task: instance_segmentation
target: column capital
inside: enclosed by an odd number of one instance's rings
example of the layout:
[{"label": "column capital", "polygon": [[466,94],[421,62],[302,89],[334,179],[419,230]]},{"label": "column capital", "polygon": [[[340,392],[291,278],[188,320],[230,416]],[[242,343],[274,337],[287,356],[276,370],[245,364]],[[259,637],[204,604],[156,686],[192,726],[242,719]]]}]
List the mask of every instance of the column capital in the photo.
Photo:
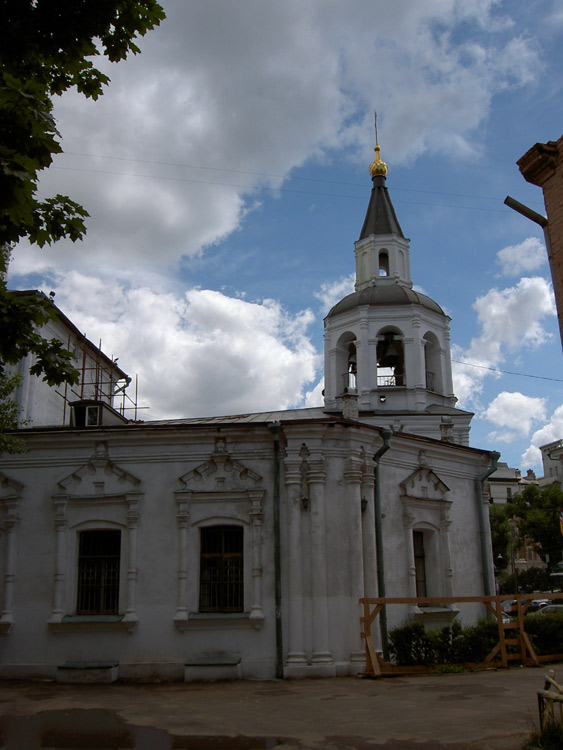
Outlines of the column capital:
[{"label": "column capital", "polygon": [[347,483],[355,483],[360,484],[362,481],[364,473],[364,462],[360,456],[350,455],[345,458],[344,475],[343,473],[344,479]]}]

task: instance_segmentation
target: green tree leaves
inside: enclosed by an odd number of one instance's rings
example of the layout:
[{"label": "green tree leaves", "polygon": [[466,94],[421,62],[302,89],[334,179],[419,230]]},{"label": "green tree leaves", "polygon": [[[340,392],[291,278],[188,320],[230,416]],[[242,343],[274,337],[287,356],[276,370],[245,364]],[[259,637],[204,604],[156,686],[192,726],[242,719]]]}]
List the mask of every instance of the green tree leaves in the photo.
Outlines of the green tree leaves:
[{"label": "green tree leaves", "polygon": [[67,196],[59,195],[42,200],[37,197],[38,181],[41,171],[51,166],[53,155],[62,151],[52,111],[52,97],[74,87],[88,98],[98,99],[109,82],[108,76],[94,67],[93,59],[102,55],[113,62],[125,59],[130,52],[136,54],[140,49],[134,41],[159,24],[166,15],[156,0],[3,0],[0,27],[0,374],[7,363],[13,363],[30,352],[35,355],[34,374],[42,374],[49,383],[76,382],[78,374],[70,364],[70,354],[54,341],[45,341],[36,331],[50,316],[48,300],[30,296],[14,299],[7,290],[5,279],[10,252],[22,238],[41,247],[65,238],[75,242],[85,236],[87,211]]},{"label": "green tree leaves", "polygon": [[538,553],[545,563],[547,554],[551,563],[561,560],[563,549],[563,536],[560,531],[559,518],[563,505],[563,492],[557,484],[541,487],[532,484],[527,486],[522,492],[515,496],[512,503],[507,507],[518,520],[518,532],[521,539],[526,538],[535,542]]},{"label": "green tree leaves", "polygon": [[4,375],[0,375],[0,455],[3,453],[20,453],[26,450],[25,442],[20,438],[5,433],[17,429],[20,410],[19,406],[13,397],[13,393],[22,379],[17,374],[10,377]]}]

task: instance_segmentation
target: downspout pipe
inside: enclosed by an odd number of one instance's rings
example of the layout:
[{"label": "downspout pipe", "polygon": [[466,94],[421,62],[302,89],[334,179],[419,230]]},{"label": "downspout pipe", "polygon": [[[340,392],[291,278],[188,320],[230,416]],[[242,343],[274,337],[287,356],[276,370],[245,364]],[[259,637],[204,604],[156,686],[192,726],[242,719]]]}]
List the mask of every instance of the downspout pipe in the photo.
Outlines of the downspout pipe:
[{"label": "downspout pipe", "polygon": [[500,453],[494,451],[490,453],[491,461],[491,467],[484,472],[475,479],[477,509],[479,526],[480,544],[482,571],[484,583],[484,592],[485,596],[492,596],[490,581],[489,551],[490,551],[488,543],[489,537],[484,510],[482,486],[483,481],[496,471]]},{"label": "downspout pipe", "polygon": [[[391,430],[383,429],[380,434],[383,440],[383,444],[374,455],[373,459],[375,463],[374,474],[375,472],[375,524],[378,597],[386,597],[385,586],[382,522],[382,510],[380,481],[379,460],[388,449],[389,451],[392,434]],[[384,606],[380,614],[380,628],[383,654],[383,658],[387,661],[389,660],[389,652],[388,633],[386,609]]]},{"label": "downspout pipe", "polygon": [[274,540],[274,568],[275,590],[275,625],[276,657],[275,674],[277,679],[284,679],[283,664],[283,644],[281,598],[281,552],[280,529],[280,435],[281,427],[280,422],[274,422],[267,426],[273,436],[274,454],[273,512]]}]

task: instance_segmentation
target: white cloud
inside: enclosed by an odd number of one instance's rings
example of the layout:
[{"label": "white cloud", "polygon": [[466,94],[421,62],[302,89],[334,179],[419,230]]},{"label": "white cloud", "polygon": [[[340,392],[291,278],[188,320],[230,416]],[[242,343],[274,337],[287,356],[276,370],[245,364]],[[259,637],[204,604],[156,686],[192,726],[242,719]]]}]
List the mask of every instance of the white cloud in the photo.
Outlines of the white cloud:
[{"label": "white cloud", "polygon": [[541,324],[544,317],[556,315],[552,290],[548,282],[541,277],[521,278],[515,286],[501,290],[493,289],[477,299],[473,306],[478,314],[478,320],[481,330],[480,334],[472,340],[468,349],[464,350],[457,346],[452,346],[452,359],[466,361],[479,367],[465,366],[456,362],[452,363],[454,378],[454,390],[462,407],[479,405],[479,396],[482,391],[484,378],[496,374],[490,368],[496,368],[501,364],[508,351],[515,352],[524,347],[536,348],[550,340],[550,336]]},{"label": "white cloud", "polygon": [[308,330],[315,317],[307,310],[291,316],[276,302],[269,300],[252,303],[209,290],[191,289],[183,296],[168,292],[155,292],[147,288],[125,286],[116,281],[111,283],[75,272],[60,277],[55,289],[57,303],[79,328],[95,338],[101,337],[103,350],[109,354],[119,354],[121,367],[131,375],[140,373],[140,403],[151,405],[150,412],[140,412],[141,418],[165,418],[228,414],[286,408],[302,404],[307,391],[318,376],[320,357],[308,338]]},{"label": "white cloud", "polygon": [[522,464],[528,466],[541,465],[541,454],[540,447],[556,440],[563,438],[563,405],[559,405],[554,411],[548,423],[533,433],[529,446],[522,456]]},{"label": "white cloud", "polygon": [[531,237],[516,245],[505,247],[497,253],[497,264],[501,266],[501,271],[504,276],[518,276],[535,270],[545,263],[547,259],[545,246],[535,237]]},{"label": "white cloud", "polygon": [[66,153],[57,158],[42,180],[43,193],[67,193],[89,209],[87,250],[59,242],[56,251],[19,248],[12,273],[72,267],[90,275],[94,260],[119,276],[141,262],[146,271],[173,270],[182,256],[195,255],[238,229],[261,188],[279,188],[292,169],[318,157],[327,157],[335,147],[348,147],[351,157],[366,164],[372,149],[372,108],[375,101],[381,114],[380,131],[385,133],[385,156],[395,163],[407,162],[426,151],[473,159],[480,149],[479,129],[488,117],[493,97],[507,86],[524,85],[537,73],[541,62],[533,44],[513,29],[508,10],[494,0],[434,0],[375,3],[371,0],[355,0],[351,6],[338,0],[243,1],[175,2],[164,1],[168,19],[139,42],[143,53],[116,66],[101,62],[113,81],[102,98],[94,103],[70,92],[57,102],[55,110]]},{"label": "white cloud", "polygon": [[510,443],[519,437],[525,437],[530,433],[533,423],[546,420],[546,402],[545,398],[530,397],[518,392],[509,392],[503,391],[497,395],[489,405],[484,415],[492,423],[499,426],[508,428],[511,432],[500,433],[496,432],[491,435],[491,439],[503,440]]},{"label": "white cloud", "polygon": [[306,407],[319,407],[324,406],[324,377],[316,384],[314,388],[306,393],[303,405]]},{"label": "white cloud", "polygon": [[349,294],[354,293],[355,273],[330,283],[322,283],[320,291],[314,293],[314,296],[321,302],[321,310],[323,314],[327,314],[335,304]]}]

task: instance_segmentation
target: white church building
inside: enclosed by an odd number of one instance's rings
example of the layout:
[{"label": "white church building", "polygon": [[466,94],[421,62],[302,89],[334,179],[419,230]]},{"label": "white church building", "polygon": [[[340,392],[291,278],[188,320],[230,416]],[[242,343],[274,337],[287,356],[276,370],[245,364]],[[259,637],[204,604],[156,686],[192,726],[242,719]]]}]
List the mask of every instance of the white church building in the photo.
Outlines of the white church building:
[{"label": "white church building", "polygon": [[[220,677],[256,678],[351,675],[365,669],[360,597],[470,596],[495,593],[485,482],[499,455],[468,446],[471,414],[456,408],[452,382],[448,317],[434,300],[412,289],[408,240],[404,237],[386,187],[387,168],[377,148],[371,170],[373,185],[365,220],[355,247],[356,288],[331,309],[325,320],[325,407],[220,417],[144,422],[125,419],[113,400],[124,389],[127,378],[112,359],[96,351],[61,314],[58,320],[63,341],[77,339],[77,357],[88,350],[88,384],[57,400],[48,414],[28,375],[20,389],[31,423],[18,432],[28,444],[28,453],[0,456],[0,678],[37,678],[62,680],[185,680]],[[469,624],[485,613],[480,603],[454,606],[388,606],[388,628],[414,617],[434,626],[460,620]]]}]

